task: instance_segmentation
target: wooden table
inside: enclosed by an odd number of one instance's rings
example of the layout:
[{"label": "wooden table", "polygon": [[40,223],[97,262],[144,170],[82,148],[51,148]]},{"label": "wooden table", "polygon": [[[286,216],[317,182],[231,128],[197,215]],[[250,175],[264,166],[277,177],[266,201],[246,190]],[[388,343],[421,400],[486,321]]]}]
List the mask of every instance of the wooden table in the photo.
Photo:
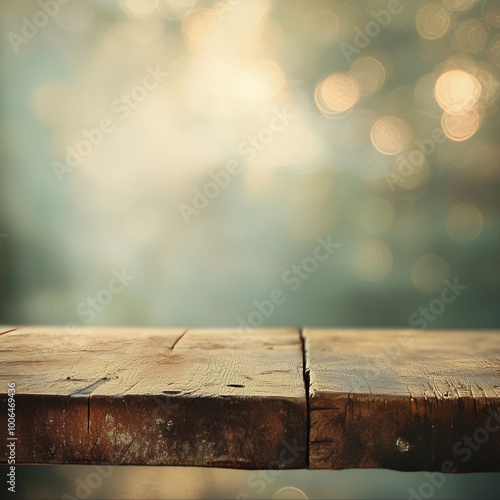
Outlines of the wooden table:
[{"label": "wooden table", "polygon": [[15,413],[16,463],[50,464],[105,464],[205,466],[251,469],[314,469],[385,468],[405,471],[420,470],[449,472],[500,471],[500,332],[425,332],[413,330],[372,330],[258,329],[251,332],[217,329],[78,328],[76,332],[60,327],[4,327],[0,327],[0,462],[7,462],[7,413],[8,383],[15,383]]}]

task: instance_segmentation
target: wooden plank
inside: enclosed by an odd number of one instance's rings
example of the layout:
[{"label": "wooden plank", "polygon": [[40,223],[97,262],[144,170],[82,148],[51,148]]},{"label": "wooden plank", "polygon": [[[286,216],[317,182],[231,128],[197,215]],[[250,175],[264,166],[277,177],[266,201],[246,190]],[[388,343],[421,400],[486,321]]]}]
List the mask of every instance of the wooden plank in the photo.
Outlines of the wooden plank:
[{"label": "wooden plank", "polygon": [[306,361],[306,372],[310,379],[308,404],[310,421],[309,456],[310,469],[382,468],[406,471],[422,470],[446,472],[500,471],[500,334],[496,332],[454,332],[370,330],[322,330],[308,329],[303,332]]},{"label": "wooden plank", "polygon": [[[16,382],[16,409],[17,463],[73,463],[212,466],[242,468],[301,468],[329,469],[380,467],[399,470],[500,471],[500,406],[500,334],[496,332],[445,332],[341,330],[306,330],[303,334],[305,353],[297,329],[259,330],[244,336],[230,330],[139,329],[83,328],[71,333],[62,328],[0,327],[0,401],[6,409],[7,383]],[[0,415],[1,442],[7,434],[7,419]],[[305,381],[301,356],[306,355],[307,371]],[[2,446],[0,461],[6,462],[6,446]]]},{"label": "wooden plank", "polygon": [[[294,329],[258,330],[244,337],[231,330],[190,330],[82,328],[71,335],[62,328],[23,327],[0,335],[0,398],[5,409],[7,383],[16,382],[16,403],[17,463],[107,463],[147,465],[188,465],[245,468],[301,468],[306,466],[307,426],[307,409],[300,334]],[[0,436],[6,436],[6,418],[0,418]],[[7,454],[3,445],[0,460],[5,462]],[[2,327],[0,332],[7,332],[12,327]]]}]

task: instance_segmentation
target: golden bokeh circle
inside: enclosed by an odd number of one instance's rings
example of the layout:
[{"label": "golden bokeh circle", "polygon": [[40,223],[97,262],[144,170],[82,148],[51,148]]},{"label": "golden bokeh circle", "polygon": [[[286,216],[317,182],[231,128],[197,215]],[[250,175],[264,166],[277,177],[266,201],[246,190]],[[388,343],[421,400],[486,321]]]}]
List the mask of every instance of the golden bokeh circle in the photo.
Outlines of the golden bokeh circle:
[{"label": "golden bokeh circle", "polygon": [[420,35],[427,40],[435,40],[440,38],[445,35],[449,28],[451,23],[451,14],[444,6],[436,2],[429,2],[421,7],[416,16],[416,27]]},{"label": "golden bokeh circle", "polygon": [[433,254],[427,254],[418,258],[415,262],[411,270],[411,280],[414,286],[420,291],[426,293],[434,293],[442,289],[444,285],[444,280],[450,279],[450,268],[448,263],[440,256]]},{"label": "golden bokeh circle", "polygon": [[304,492],[298,488],[290,486],[281,488],[273,494],[272,500],[308,500],[308,496]]},{"label": "golden bokeh circle", "polygon": [[442,74],[436,81],[434,95],[440,107],[446,112],[452,114],[461,114],[473,108],[479,99],[481,92],[481,85],[475,76],[465,71],[457,69],[448,71]]},{"label": "golden bokeh circle", "polygon": [[477,109],[474,108],[461,114],[443,113],[441,121],[443,131],[448,138],[456,142],[464,141],[472,137],[479,129],[481,122],[481,117]]},{"label": "golden bokeh circle", "polygon": [[324,115],[329,116],[341,114],[352,108],[356,103],[360,96],[360,91],[359,86],[355,78],[349,73],[336,73],[328,77],[317,86],[315,93],[315,100],[319,109]]},{"label": "golden bokeh circle", "polygon": [[372,282],[378,281],[386,277],[391,271],[393,264],[393,257],[391,251],[385,244],[378,240],[372,239],[368,239],[358,246],[353,255],[353,264],[356,274],[365,281]]},{"label": "golden bokeh circle", "polygon": [[351,65],[350,72],[358,83],[361,95],[364,96],[370,96],[381,88],[386,78],[386,73],[384,65],[376,58],[369,56],[365,56],[355,60]]},{"label": "golden bokeh circle", "polygon": [[466,242],[471,241],[478,237],[482,230],[484,221],[482,213],[476,206],[469,203],[463,203],[454,206],[447,214],[445,223],[447,231],[451,238],[458,242]]},{"label": "golden bokeh circle", "polygon": [[210,48],[215,46],[222,38],[223,33],[223,29],[220,17],[214,9],[206,8],[194,10],[183,18],[182,24],[184,36],[190,47],[197,50]]},{"label": "golden bokeh circle", "polygon": [[381,153],[387,155],[394,155],[399,153],[408,147],[413,137],[412,131],[405,121],[396,116],[384,116],[376,121],[371,130],[370,135],[371,141],[374,147]]}]

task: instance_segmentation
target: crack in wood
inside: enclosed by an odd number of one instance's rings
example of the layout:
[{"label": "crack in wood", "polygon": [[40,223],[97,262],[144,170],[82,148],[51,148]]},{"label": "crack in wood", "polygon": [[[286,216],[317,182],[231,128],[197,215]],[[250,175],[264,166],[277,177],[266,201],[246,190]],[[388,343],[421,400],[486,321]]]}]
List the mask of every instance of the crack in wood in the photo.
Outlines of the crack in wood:
[{"label": "crack in wood", "polygon": [[8,330],[0,333],[0,336],[17,330],[19,328],[15,328]]},{"label": "crack in wood", "polygon": [[310,404],[309,400],[310,392],[310,372],[309,370],[307,356],[306,339],[304,338],[302,328],[299,332],[299,335],[301,344],[302,354],[302,364],[304,387],[306,402],[307,421],[306,440],[306,468],[309,468],[309,458],[310,454],[309,450],[310,444],[310,434],[311,430],[310,413]]},{"label": "crack in wood", "polygon": [[105,377],[101,379],[90,385],[89,386],[74,392],[70,394],[70,397],[73,397],[88,396],[100,386],[110,380],[109,378]]},{"label": "crack in wood", "polygon": [[186,329],[175,341],[172,345],[171,350],[171,352],[173,352],[175,347],[178,343],[185,335],[189,330],[190,329]]}]

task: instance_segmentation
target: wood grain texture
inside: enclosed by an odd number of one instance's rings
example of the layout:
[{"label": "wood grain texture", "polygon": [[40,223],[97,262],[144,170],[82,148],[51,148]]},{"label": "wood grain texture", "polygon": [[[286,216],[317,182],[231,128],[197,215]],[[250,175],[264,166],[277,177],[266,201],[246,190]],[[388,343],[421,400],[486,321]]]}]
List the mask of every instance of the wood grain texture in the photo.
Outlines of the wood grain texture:
[{"label": "wood grain texture", "polygon": [[[154,465],[188,465],[245,468],[303,468],[306,464],[307,408],[303,375],[301,339],[297,329],[259,330],[243,337],[234,331],[216,330],[189,330],[82,328],[70,334],[62,328],[23,327],[0,336],[0,398],[4,409],[8,382],[16,382],[17,463],[88,463]],[[0,418],[0,436],[6,436],[6,418]],[[5,462],[6,454],[3,447],[0,460]],[[0,333],[12,328],[2,327]]]},{"label": "wood grain texture", "polygon": [[[0,327],[0,406],[6,410],[7,383],[16,382],[16,407],[17,463],[72,463],[209,466],[254,469],[309,468],[319,469],[378,468],[453,472],[500,471],[500,332],[435,332],[375,330],[305,330],[302,335],[295,329],[259,330],[243,335],[231,330],[80,328],[74,332],[64,328],[8,327]],[[0,462],[6,462],[7,413],[0,415]]]},{"label": "wood grain texture", "polygon": [[405,471],[420,470],[449,472],[500,471],[500,334],[496,332],[453,332],[370,330],[320,330],[308,329],[303,332],[306,357],[306,371],[310,380],[309,399],[310,437],[309,464],[312,469],[382,468]]}]

